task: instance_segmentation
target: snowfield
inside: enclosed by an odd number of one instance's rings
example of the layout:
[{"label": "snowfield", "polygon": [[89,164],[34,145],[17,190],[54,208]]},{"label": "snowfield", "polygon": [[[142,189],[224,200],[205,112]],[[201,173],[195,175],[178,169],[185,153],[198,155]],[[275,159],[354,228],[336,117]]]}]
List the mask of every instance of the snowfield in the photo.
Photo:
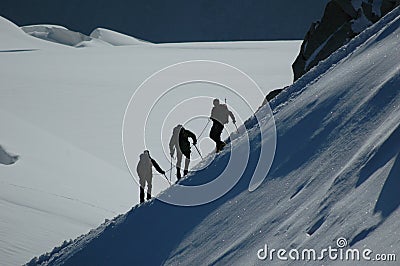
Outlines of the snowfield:
[{"label": "snowfield", "polygon": [[[400,199],[399,195],[400,181],[400,8],[397,8],[317,66],[278,96],[271,104],[277,128],[278,144],[274,162],[265,182],[255,192],[249,192],[247,188],[258,155],[259,137],[250,133],[251,143],[250,163],[239,183],[226,195],[211,203],[195,207],[177,207],[155,200],[139,206],[64,246],[31,261],[32,264],[51,265],[263,265],[270,263],[281,265],[304,265],[310,263],[305,261],[280,260],[275,256],[272,262],[269,256],[264,262],[258,258],[261,249],[268,245],[269,249],[314,249],[319,252],[330,246],[336,248],[338,244],[360,250],[372,249],[371,261],[345,261],[337,260],[311,261],[312,265],[377,265],[376,255],[385,254],[400,254]],[[188,185],[212,180],[224,167],[229,159],[229,150],[225,150],[211,166],[193,175],[183,182]],[[250,132],[258,131],[253,118],[246,122]],[[240,150],[243,144],[239,138],[233,141],[233,150]],[[267,118],[260,123],[260,127],[269,128],[271,120]],[[262,82],[267,75],[263,79],[256,75],[256,79]],[[398,265],[398,261],[387,264]],[[265,112],[265,107],[258,112]]]},{"label": "snowfield", "polygon": [[[300,41],[269,42],[199,43],[154,45],[140,42],[112,32],[101,30],[101,38],[116,45],[133,41],[136,45],[122,46],[101,46],[78,49],[67,45],[69,35],[56,35],[64,40],[64,44],[42,40],[29,35],[6,19],[0,17],[0,30],[2,37],[0,48],[1,72],[0,123],[3,129],[0,135],[0,144],[9,155],[19,155],[18,161],[11,165],[0,164],[0,265],[20,265],[60,244],[65,240],[73,239],[121,213],[125,213],[138,203],[138,187],[129,173],[123,156],[121,136],[123,116],[130,97],[141,83],[152,74],[169,65],[188,60],[201,59],[215,60],[230,64],[249,74],[260,86],[266,95],[270,90],[288,85],[292,82],[291,65],[300,47]],[[166,188],[165,180],[155,177],[154,194]],[[30,29],[47,33],[51,29],[64,29],[53,25],[41,25]],[[160,155],[152,154],[165,169],[170,164]],[[138,140],[137,153],[142,152],[141,140]]]}]

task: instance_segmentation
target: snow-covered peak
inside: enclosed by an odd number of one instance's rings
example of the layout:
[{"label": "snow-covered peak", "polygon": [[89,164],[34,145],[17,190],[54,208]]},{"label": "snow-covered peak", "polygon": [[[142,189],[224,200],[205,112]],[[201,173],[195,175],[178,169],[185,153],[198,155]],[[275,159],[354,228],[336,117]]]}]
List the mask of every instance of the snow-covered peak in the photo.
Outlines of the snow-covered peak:
[{"label": "snow-covered peak", "polygon": [[55,47],[57,46],[50,43],[39,40],[28,35],[21,29],[16,25],[10,21],[5,18],[0,16],[0,35],[1,33],[0,51],[18,51],[33,50],[45,48]]},{"label": "snow-covered peak", "polygon": [[36,37],[40,39],[78,48],[87,47],[114,46],[136,45],[149,43],[130,36],[106,29],[100,28],[95,29],[89,36],[83,34],[78,32],[72,31],[62,26],[54,25],[42,24],[44,25],[33,25],[25,26],[21,27],[24,32],[32,36]]},{"label": "snow-covered peak", "polygon": [[94,30],[91,32],[90,37],[98,39],[111,44],[115,46],[136,45],[144,44],[149,43],[144,41],[124,34],[102,28],[98,28]]},{"label": "snow-covered peak", "polygon": [[30,35],[44,40],[53,42],[68,46],[79,47],[107,46],[111,45],[101,40],[95,39],[78,32],[72,31],[64,27],[55,25],[30,25],[21,27],[23,31]]},{"label": "snow-covered peak", "polygon": [[23,31],[16,25],[10,21],[3,17],[0,17],[0,31],[4,33],[8,32],[10,36],[12,33],[13,35],[22,34],[23,34]]}]

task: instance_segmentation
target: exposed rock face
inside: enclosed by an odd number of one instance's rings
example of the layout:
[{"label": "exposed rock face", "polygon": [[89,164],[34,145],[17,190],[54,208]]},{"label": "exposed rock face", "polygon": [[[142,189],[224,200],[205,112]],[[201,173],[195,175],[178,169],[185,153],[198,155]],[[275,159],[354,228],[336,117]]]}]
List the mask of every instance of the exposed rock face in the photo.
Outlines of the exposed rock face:
[{"label": "exposed rock face", "polygon": [[19,156],[15,155],[11,155],[5,151],[1,145],[0,146],[0,164],[9,165],[14,164],[19,158]]},{"label": "exposed rock face", "polygon": [[267,103],[268,103],[272,100],[285,89],[289,86],[287,86],[281,89],[276,89],[270,92],[269,93],[265,98],[261,106],[263,106]]},{"label": "exposed rock face", "polygon": [[326,7],[322,19],[312,24],[303,41],[300,52],[292,66],[295,80],[299,78],[309,70],[331,54],[365,29],[377,21],[400,4],[400,0],[331,0]]}]

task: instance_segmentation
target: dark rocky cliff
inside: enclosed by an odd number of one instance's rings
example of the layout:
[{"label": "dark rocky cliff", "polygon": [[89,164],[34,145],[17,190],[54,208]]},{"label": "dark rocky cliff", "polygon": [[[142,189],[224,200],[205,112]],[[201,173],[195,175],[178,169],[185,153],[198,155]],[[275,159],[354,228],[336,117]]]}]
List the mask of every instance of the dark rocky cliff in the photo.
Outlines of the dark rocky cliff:
[{"label": "dark rocky cliff", "polygon": [[309,70],[331,54],[365,29],[377,21],[400,4],[400,0],[331,0],[326,7],[321,21],[313,22],[305,37],[299,54],[292,66],[295,80],[299,78]]}]

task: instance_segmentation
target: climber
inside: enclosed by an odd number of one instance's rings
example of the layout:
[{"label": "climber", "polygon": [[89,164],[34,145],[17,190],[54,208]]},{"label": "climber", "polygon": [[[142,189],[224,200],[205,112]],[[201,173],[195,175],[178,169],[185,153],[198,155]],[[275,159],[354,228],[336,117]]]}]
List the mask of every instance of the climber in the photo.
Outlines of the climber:
[{"label": "climber", "polygon": [[137,166],[137,173],[139,177],[140,189],[140,203],[143,203],[145,198],[145,187],[147,182],[147,200],[151,199],[152,181],[153,176],[152,171],[152,167],[154,166],[157,171],[162,174],[165,175],[165,171],[161,169],[161,168],[154,159],[151,158],[148,150],[145,150],[140,156],[140,158],[139,162]]},{"label": "climber", "polygon": [[182,155],[186,156],[185,161],[185,166],[183,176],[186,176],[188,173],[188,169],[190,161],[191,147],[189,140],[191,138],[194,146],[197,144],[197,139],[194,133],[186,129],[180,124],[173,129],[173,133],[169,143],[169,147],[170,151],[171,159],[173,158],[176,150],[177,161],[176,166],[177,176],[178,182],[181,178],[181,169]]},{"label": "climber", "polygon": [[215,141],[216,145],[216,151],[217,153],[222,150],[225,145],[226,145],[225,142],[221,141],[221,136],[225,123],[226,125],[229,121],[229,117],[231,117],[233,123],[236,125],[236,121],[234,116],[233,114],[228,108],[226,104],[220,104],[220,103],[219,99],[214,99],[213,102],[214,107],[212,108],[211,115],[210,119],[213,121],[213,124],[209,135],[212,140]]}]

